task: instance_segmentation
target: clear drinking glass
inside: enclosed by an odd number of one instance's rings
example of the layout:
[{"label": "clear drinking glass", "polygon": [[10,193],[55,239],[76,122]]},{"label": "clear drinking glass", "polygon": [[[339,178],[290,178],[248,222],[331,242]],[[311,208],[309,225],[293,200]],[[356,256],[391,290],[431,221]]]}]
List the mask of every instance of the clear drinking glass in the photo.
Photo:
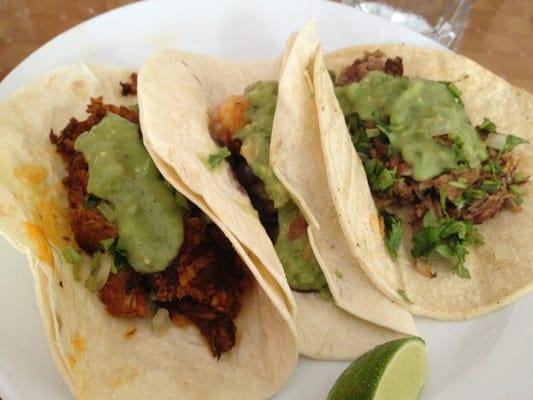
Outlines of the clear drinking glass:
[{"label": "clear drinking glass", "polygon": [[387,0],[383,1],[347,0],[342,0],[344,4],[352,5],[365,12],[386,18],[392,22],[400,23],[410,28],[434,39],[446,47],[451,47],[454,41],[463,30],[466,19],[474,0]]}]

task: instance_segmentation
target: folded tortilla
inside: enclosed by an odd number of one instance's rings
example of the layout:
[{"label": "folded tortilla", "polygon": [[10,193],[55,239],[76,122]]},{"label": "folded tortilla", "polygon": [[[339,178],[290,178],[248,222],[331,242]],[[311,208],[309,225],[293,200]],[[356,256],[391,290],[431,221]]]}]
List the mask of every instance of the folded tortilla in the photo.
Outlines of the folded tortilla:
[{"label": "folded tortilla", "polygon": [[[26,253],[35,281],[36,296],[53,356],[60,372],[76,398],[83,399],[125,398],[129,399],[170,398],[205,399],[264,399],[272,396],[280,389],[293,370],[298,357],[296,332],[292,316],[292,298],[286,285],[279,285],[259,259],[240,244],[212,210],[188,187],[176,179],[171,181],[177,190],[198,206],[226,235],[255,278],[255,282],[243,300],[242,309],[235,321],[237,328],[237,340],[234,348],[217,360],[197,328],[192,324],[182,327],[172,326],[163,336],[152,331],[151,318],[125,319],[111,317],[96,294],[74,279],[71,265],[62,257],[61,248],[76,242],[69,226],[66,190],[61,181],[66,174],[65,165],[49,140],[50,129],[59,132],[72,116],[82,120],[90,97],[103,96],[106,102],[119,105],[133,104],[137,99],[121,97],[118,82],[128,80],[129,71],[79,64],[62,68],[26,86],[0,105],[0,129],[3,139],[0,150],[0,232],[19,250]],[[242,207],[234,210],[234,218],[239,219],[251,206],[243,200]],[[205,189],[210,191],[209,182],[203,182]]]},{"label": "folded tortilla", "polygon": [[[155,55],[144,64],[140,71],[138,81],[141,124],[147,146],[152,152],[159,168],[170,182],[180,181],[205,203],[247,250],[267,268],[277,283],[287,289],[282,266],[262,225],[228,166],[223,162],[214,174],[206,165],[205,160],[219,149],[210,136],[208,113],[230,96],[242,93],[247,86],[261,80],[280,80],[278,102],[272,135],[271,152],[274,171],[287,188],[304,213],[310,225],[309,230],[312,246],[330,287],[334,300],[324,300],[315,293],[293,293],[298,308],[297,321],[301,353],[311,357],[325,359],[352,359],[376,345],[406,334],[417,334],[411,315],[381,294],[359,269],[344,239],[338,223],[322,166],[318,123],[307,70],[318,47],[311,23],[296,37],[291,37],[281,60],[248,63],[225,60],[174,50],[165,50]],[[283,137],[292,143],[279,143],[284,149],[278,149],[275,140]],[[304,188],[309,182],[300,174],[310,174],[313,184],[311,188]],[[288,163],[277,163],[284,155],[288,157]],[[292,173],[299,182],[293,182]],[[246,213],[237,213],[245,207]]]},{"label": "folded tortilla", "polygon": [[[473,124],[478,126],[485,116],[495,122],[499,130],[512,133],[528,140],[530,144],[522,145],[513,152],[519,160],[521,170],[530,177],[533,171],[532,147],[533,139],[533,96],[524,90],[516,88],[474,62],[457,54],[400,45],[380,45],[349,48],[316,59],[313,78],[323,154],[329,186],[341,226],[352,253],[367,276],[383,293],[415,314],[442,319],[463,319],[482,315],[512,302],[533,288],[533,268],[531,247],[529,242],[533,229],[533,199],[531,185],[527,186],[521,212],[504,211],[478,227],[485,240],[483,245],[470,247],[466,262],[471,274],[471,279],[462,279],[452,272],[447,264],[438,260],[432,263],[432,269],[438,273],[433,279],[423,276],[413,268],[413,259],[410,254],[412,232],[406,232],[396,263],[389,256],[378,224],[378,215],[367,181],[363,165],[352,144],[341,109],[335,95],[328,70],[338,72],[366,53],[379,49],[389,57],[402,57],[405,76],[453,82],[459,87],[466,110]],[[503,258],[496,256],[499,252],[509,255]],[[410,302],[405,301],[401,294],[406,295]]]}]

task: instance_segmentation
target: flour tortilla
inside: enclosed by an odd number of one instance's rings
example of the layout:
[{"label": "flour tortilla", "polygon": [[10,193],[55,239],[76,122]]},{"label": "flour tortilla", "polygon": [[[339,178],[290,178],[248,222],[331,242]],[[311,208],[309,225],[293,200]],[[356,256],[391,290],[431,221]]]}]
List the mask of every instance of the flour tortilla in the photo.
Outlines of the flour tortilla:
[{"label": "flour tortilla", "polygon": [[[219,105],[230,96],[243,93],[247,86],[260,80],[279,80],[282,67],[280,60],[249,63],[230,61],[174,50],[165,50],[155,55],[142,66],[138,77],[141,117],[145,143],[158,158],[160,170],[168,172],[167,178],[178,177],[196,194],[231,231],[247,250],[254,255],[270,270],[276,281],[284,290],[288,289],[283,270],[270,241],[249,201],[230,171],[227,163],[222,163],[213,175],[205,161],[209,155],[220,150],[209,135],[208,122],[208,112]],[[357,309],[361,316],[349,313],[314,294],[302,294],[294,293],[298,310],[297,323],[299,334],[300,352],[310,357],[332,359],[352,359],[378,344],[405,334],[417,333],[411,316],[375,290],[375,297],[361,299]],[[292,42],[300,46],[306,42],[293,36],[282,59],[288,69]],[[325,253],[321,258],[328,261],[341,254],[323,246]],[[342,254],[344,264],[352,263],[350,253],[346,251]],[[246,213],[236,216],[236,210],[246,208]],[[372,325],[369,321],[380,323],[381,327]],[[364,285],[372,286],[367,279]]]},{"label": "flour tortilla", "polygon": [[[136,103],[135,97],[121,97],[118,82],[128,80],[129,71],[78,64],[60,69],[20,90],[0,106],[0,130],[3,139],[0,148],[0,231],[15,247],[26,254],[35,280],[36,296],[53,356],[60,372],[76,399],[145,399],[149,398],[226,399],[265,399],[275,394],[290,375],[297,361],[298,352],[295,326],[286,301],[271,286],[271,279],[258,260],[247,252],[204,203],[198,201],[187,186],[176,184],[176,188],[200,207],[225,233],[256,278],[256,282],[244,299],[242,309],[236,320],[237,342],[234,348],[218,360],[213,357],[206,341],[195,326],[172,327],[161,337],[152,331],[150,318],[130,320],[111,317],[98,297],[74,279],[71,266],[61,257],[61,248],[75,242],[68,222],[67,195],[61,181],[65,174],[65,165],[49,141],[50,128],[59,133],[71,117],[85,119],[85,109],[90,97],[103,96],[106,102],[114,104]],[[245,212],[237,209],[236,214]]]},{"label": "flour tortilla", "polygon": [[[463,280],[450,270],[448,263],[435,260],[431,266],[437,273],[437,278],[429,279],[414,270],[410,250],[412,246],[410,228],[407,229],[397,262],[393,262],[389,256],[379,229],[378,216],[367,182],[363,166],[353,146],[326,67],[338,73],[366,51],[382,50],[389,57],[402,56],[405,75],[441,81],[453,81],[462,90],[462,99],[473,124],[477,125],[486,117],[495,122],[499,131],[514,134],[533,142],[533,96],[524,90],[516,88],[474,62],[457,54],[400,45],[381,45],[349,48],[327,55],[325,61],[320,57],[316,58],[314,77],[316,104],[321,132],[321,141],[329,186],[344,234],[353,254],[368,277],[383,293],[415,314],[442,319],[466,319],[485,314],[512,302],[533,288],[533,266],[530,239],[533,234],[533,200],[531,185],[527,187],[521,212],[504,211],[478,227],[485,240],[484,246],[470,246],[466,264],[473,278]],[[533,172],[532,144],[520,145],[515,151],[520,161],[520,169],[531,176]],[[398,293],[402,289],[413,304],[406,302]],[[504,259],[494,256],[497,252],[509,254]]]}]

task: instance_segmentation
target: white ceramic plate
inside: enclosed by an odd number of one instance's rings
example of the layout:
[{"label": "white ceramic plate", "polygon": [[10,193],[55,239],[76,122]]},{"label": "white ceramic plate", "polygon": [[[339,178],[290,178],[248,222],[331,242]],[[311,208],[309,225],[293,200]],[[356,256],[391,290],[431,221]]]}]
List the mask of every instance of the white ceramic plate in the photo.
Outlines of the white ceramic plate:
[{"label": "white ceramic plate", "polygon": [[[436,43],[402,27],[355,11],[350,8],[327,2],[306,0],[255,2],[248,0],[196,0],[192,2],[148,1],[134,4],[94,18],[62,34],[38,50],[19,65],[0,85],[0,100],[30,80],[58,66],[80,61],[136,67],[156,49],[176,46],[193,51],[234,58],[267,58],[279,55],[289,34],[300,28],[311,18],[316,18],[320,37],[326,51],[355,44],[370,43],[406,43],[428,47],[439,48]],[[419,319],[419,328],[427,343],[430,362],[429,382],[423,393],[423,399],[440,400],[530,400],[533,396],[533,296],[529,295],[514,305],[483,318],[466,322],[442,322]],[[71,399],[69,392],[56,370],[48,348],[34,296],[32,278],[24,257],[13,250],[4,240],[0,238],[0,253],[2,260],[0,288],[0,397],[5,400]],[[348,364],[340,362],[318,362],[302,358],[290,381],[276,399],[324,399],[336,378]]]}]

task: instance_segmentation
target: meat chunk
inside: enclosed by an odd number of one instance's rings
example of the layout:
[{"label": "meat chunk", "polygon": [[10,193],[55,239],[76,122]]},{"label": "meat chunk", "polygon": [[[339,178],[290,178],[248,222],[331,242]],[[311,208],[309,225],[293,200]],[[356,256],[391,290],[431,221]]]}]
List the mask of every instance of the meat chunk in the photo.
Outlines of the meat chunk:
[{"label": "meat chunk", "polygon": [[169,302],[187,297],[198,303],[207,305],[218,311],[225,313],[233,317],[237,315],[240,308],[240,298],[242,294],[250,284],[250,278],[246,267],[225,236],[216,225],[207,222],[201,217],[198,209],[193,208],[184,218],[185,238],[178,256],[165,271],[148,276],[156,301]]},{"label": "meat chunk", "polygon": [[100,292],[100,298],[105,305],[108,312],[112,315],[116,317],[133,318],[138,317],[142,318],[148,316],[147,297],[147,293],[142,285],[141,276],[132,269],[128,268],[118,272],[117,274],[110,274],[109,278]]},{"label": "meat chunk", "polygon": [[206,221],[199,209],[191,205],[184,217],[185,238],[177,258],[164,271],[146,276],[154,298],[159,304],[169,309],[172,318],[177,324],[181,323],[180,315],[195,324],[210,344],[213,354],[218,357],[235,345],[235,327],[233,320],[239,313],[244,293],[251,284],[251,278],[246,266],[222,231],[215,225]]},{"label": "meat chunk", "polygon": [[387,59],[385,63],[384,70],[385,73],[394,76],[403,76],[403,62],[402,58],[398,57],[396,57],[392,59],[388,58]]},{"label": "meat chunk", "polygon": [[177,301],[169,305],[168,308],[171,319],[179,325],[181,324],[181,318],[184,317],[196,325],[209,344],[213,355],[219,358],[221,354],[228,351],[235,345],[236,337],[236,327],[231,317],[212,308],[206,305],[196,303],[189,298],[186,298],[180,301]]},{"label": "meat chunk", "polygon": [[299,216],[290,222],[289,226],[288,235],[289,240],[294,240],[298,238],[306,232],[307,226],[308,226],[306,220],[301,216]]},{"label": "meat chunk", "polygon": [[369,71],[382,71],[390,75],[397,76],[403,76],[403,63],[402,58],[398,57],[392,59],[386,58],[384,53],[379,50],[372,52],[365,52],[364,57],[356,60],[349,66],[343,70],[337,80],[336,84],[340,86],[348,85],[354,82],[358,82],[364,78]]},{"label": "meat chunk", "polygon": [[212,137],[218,144],[229,148],[230,144],[238,130],[245,126],[248,122],[247,111],[250,104],[248,100],[245,96],[232,96],[211,113],[209,123],[209,130]]},{"label": "meat chunk", "polygon": [[470,204],[463,214],[462,217],[466,219],[472,219],[475,224],[480,224],[484,221],[491,218],[502,210],[505,204],[506,199],[510,198],[509,192],[502,190],[493,194],[482,200],[477,200]]},{"label": "meat chunk", "polygon": [[120,85],[122,89],[120,93],[124,96],[132,95],[136,95],[137,93],[137,74],[133,72],[130,76],[130,81],[128,82],[120,82]]}]

